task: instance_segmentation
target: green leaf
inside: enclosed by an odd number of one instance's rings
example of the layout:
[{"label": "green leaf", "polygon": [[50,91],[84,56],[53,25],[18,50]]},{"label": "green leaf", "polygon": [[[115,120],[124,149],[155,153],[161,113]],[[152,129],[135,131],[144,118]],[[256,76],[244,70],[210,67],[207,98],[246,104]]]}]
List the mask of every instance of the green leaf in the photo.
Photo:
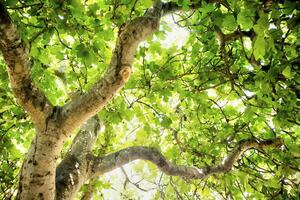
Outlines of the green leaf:
[{"label": "green leaf", "polygon": [[257,24],[263,27],[264,27],[268,28],[269,26],[268,27],[269,23],[268,18],[268,14],[267,14],[262,11],[260,11],[259,14],[260,17],[258,21],[257,20]]},{"label": "green leaf", "polygon": [[144,141],[147,141],[148,134],[147,133],[145,130],[142,129],[140,130],[136,133],[136,138],[137,142],[144,143],[146,142]]},{"label": "green leaf", "polygon": [[161,125],[165,128],[169,128],[172,123],[172,121],[169,117],[165,116],[164,116],[161,122]]},{"label": "green leaf", "polygon": [[289,79],[293,78],[293,74],[292,74],[290,66],[287,66],[282,72],[282,73],[285,77]]},{"label": "green leaf", "polygon": [[257,24],[253,26],[253,28],[256,34],[259,35],[264,35],[265,27],[261,26]]},{"label": "green leaf", "polygon": [[80,19],[84,18],[85,14],[84,16],[84,10],[85,10],[83,6],[83,5],[80,0],[72,0],[70,5],[69,6],[72,13],[74,17],[80,20]]},{"label": "green leaf", "polygon": [[202,16],[206,16],[208,12],[209,13],[212,12],[215,8],[215,6],[214,5],[209,3],[210,4],[207,4],[203,6],[202,5],[200,9],[199,7],[199,11],[200,11]]},{"label": "green leaf", "polygon": [[253,20],[254,20],[252,16],[250,15],[249,14],[246,10],[242,10],[241,13],[240,11],[237,17],[237,22],[241,27],[243,29],[251,29],[253,26]]},{"label": "green leaf", "polygon": [[9,6],[15,6],[18,2],[18,0],[9,0],[5,2],[7,3],[6,4]]},{"label": "green leaf", "polygon": [[233,31],[237,28],[237,24],[234,16],[230,14],[231,15],[226,15],[223,21],[222,26],[225,29],[229,31]]},{"label": "green leaf", "polygon": [[300,156],[300,149],[299,145],[295,144],[293,145],[289,145],[289,147],[288,147],[290,152],[291,152],[293,156],[298,157]]},{"label": "green leaf", "polygon": [[153,4],[153,0],[143,0],[143,6],[147,8],[151,7]]},{"label": "green leaf", "polygon": [[261,59],[264,57],[266,50],[266,41],[263,39],[265,38],[260,36],[256,38],[253,49],[253,53],[256,59],[256,60]]}]

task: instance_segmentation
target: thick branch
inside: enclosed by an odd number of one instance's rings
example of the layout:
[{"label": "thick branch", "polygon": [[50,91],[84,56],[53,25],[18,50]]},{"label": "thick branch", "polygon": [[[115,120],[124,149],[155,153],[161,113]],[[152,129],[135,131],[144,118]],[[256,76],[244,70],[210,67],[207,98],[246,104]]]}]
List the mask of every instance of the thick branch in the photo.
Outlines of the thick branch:
[{"label": "thick branch", "polygon": [[160,170],[169,175],[174,176],[178,176],[189,179],[201,179],[207,176],[217,173],[221,173],[229,171],[232,169],[233,165],[240,157],[244,152],[252,148],[259,149],[267,147],[277,147],[282,145],[283,141],[278,138],[274,138],[276,139],[262,140],[251,139],[240,141],[234,150],[230,154],[221,164],[213,166],[209,166],[201,168],[192,167],[179,165],[174,164],[167,160],[157,149],[149,147],[139,146],[130,147],[111,154],[104,157],[95,157],[91,166],[90,171],[90,177],[94,177],[105,173],[113,170],[126,164],[130,162],[138,159],[147,160],[151,162],[157,166]]},{"label": "thick branch", "polygon": [[[79,95],[69,103],[63,107],[61,119],[62,123],[61,126],[66,134],[71,132],[92,116],[99,112],[126,83],[130,77],[131,73],[131,67],[133,63],[136,50],[139,44],[158,29],[161,16],[181,10],[184,7],[172,2],[162,3],[160,0],[156,0],[153,7],[147,11],[146,15],[142,17],[139,17],[125,23],[120,27],[115,49],[107,71],[103,77],[86,93]],[[201,6],[200,1],[190,5],[190,9],[195,9]],[[222,2],[224,1],[212,0],[207,0],[208,3]]]},{"label": "thick branch", "polygon": [[76,128],[89,118],[94,115],[102,109],[116,93],[119,90],[123,87],[128,80],[131,74],[131,67],[133,63],[136,50],[140,42],[146,39],[146,37],[150,35],[158,29],[159,25],[159,12],[152,8],[144,17],[139,17],[133,20],[127,22],[120,28],[116,45],[109,67],[104,77],[93,86],[87,93],[79,95],[71,102],[64,107],[62,113],[62,127],[65,131],[65,133],[71,133]]},{"label": "thick branch", "polygon": [[87,161],[86,157],[88,153],[90,153],[96,141],[100,128],[100,122],[97,115],[87,121],[87,123],[82,126],[81,129],[74,139],[70,148],[64,159],[62,161],[57,167],[56,172],[56,199],[72,199],[76,193],[80,188],[84,182],[86,177],[87,167]]},{"label": "thick branch", "polygon": [[13,24],[5,7],[2,1],[0,0],[0,49],[3,55],[5,61],[7,65],[7,69],[9,76],[11,84],[12,89],[17,100],[20,105],[27,111],[38,128],[43,128],[45,120],[52,111],[52,105],[48,102],[46,98],[40,91],[32,82],[30,70],[31,68],[31,63],[29,59],[28,50],[25,46],[17,32],[16,28]]},{"label": "thick branch", "polygon": [[[148,10],[145,16],[136,18],[123,24],[120,28],[114,52],[110,64],[106,73],[87,93],[80,94],[69,103],[63,107],[61,119],[62,123],[61,126],[66,134],[71,132],[78,127],[85,121],[98,112],[104,107],[119,90],[123,87],[130,77],[131,73],[131,67],[133,63],[136,50],[140,42],[146,39],[146,37],[158,30],[161,16],[182,10],[182,6],[172,2],[163,3],[159,0],[157,0],[152,8]],[[190,5],[190,9],[195,9],[201,6],[200,2]],[[209,3],[220,2],[216,0],[210,0]]]}]

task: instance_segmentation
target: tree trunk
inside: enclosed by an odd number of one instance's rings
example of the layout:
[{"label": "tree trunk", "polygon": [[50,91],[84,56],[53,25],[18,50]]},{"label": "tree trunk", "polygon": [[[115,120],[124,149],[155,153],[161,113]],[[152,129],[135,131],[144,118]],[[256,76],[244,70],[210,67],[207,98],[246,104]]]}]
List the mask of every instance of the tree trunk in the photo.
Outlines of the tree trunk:
[{"label": "tree trunk", "polygon": [[17,199],[27,200],[32,199],[40,199],[55,200],[55,181],[57,160],[61,152],[63,145],[64,138],[61,137],[65,134],[61,134],[59,128],[50,127],[44,132],[38,132],[33,140],[21,170]]}]

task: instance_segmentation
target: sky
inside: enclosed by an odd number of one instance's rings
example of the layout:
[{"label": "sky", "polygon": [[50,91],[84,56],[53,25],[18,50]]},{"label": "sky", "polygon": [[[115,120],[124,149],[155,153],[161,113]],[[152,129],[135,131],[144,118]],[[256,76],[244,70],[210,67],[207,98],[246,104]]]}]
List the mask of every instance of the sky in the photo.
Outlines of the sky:
[{"label": "sky", "polygon": [[175,15],[172,19],[172,15],[167,15],[169,16],[164,17],[163,21],[167,22],[168,26],[170,27],[172,31],[170,32],[166,32],[166,36],[165,40],[161,41],[161,44],[165,47],[169,48],[173,45],[175,45],[179,48],[181,48],[186,42],[188,38],[189,34],[188,30],[187,30],[184,28],[180,27],[174,23],[174,20],[177,20],[177,18]]}]

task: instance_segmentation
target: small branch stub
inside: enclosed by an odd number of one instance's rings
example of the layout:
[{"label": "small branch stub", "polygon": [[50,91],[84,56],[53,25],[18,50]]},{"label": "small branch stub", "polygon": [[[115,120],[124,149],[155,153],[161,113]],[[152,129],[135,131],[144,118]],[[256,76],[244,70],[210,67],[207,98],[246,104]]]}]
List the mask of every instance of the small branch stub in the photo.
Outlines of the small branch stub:
[{"label": "small branch stub", "polygon": [[131,74],[131,70],[132,71],[130,66],[125,66],[124,68],[120,70],[119,74],[122,78],[123,82],[127,83],[126,82],[128,81]]}]

